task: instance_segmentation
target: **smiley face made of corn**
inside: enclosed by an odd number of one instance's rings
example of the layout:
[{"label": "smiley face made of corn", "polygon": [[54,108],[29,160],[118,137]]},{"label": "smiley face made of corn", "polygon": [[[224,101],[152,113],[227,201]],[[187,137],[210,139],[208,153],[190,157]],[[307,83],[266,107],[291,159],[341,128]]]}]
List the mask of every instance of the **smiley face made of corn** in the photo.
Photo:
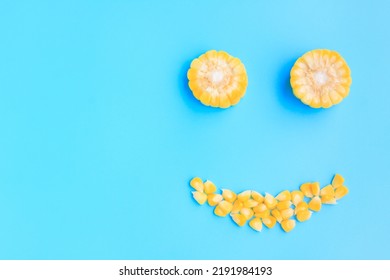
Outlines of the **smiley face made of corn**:
[{"label": "smiley face made of corn", "polygon": [[[215,184],[208,180],[204,181],[197,176],[190,181],[190,186],[196,190],[192,192],[194,200],[201,205],[207,203],[214,208],[214,214],[220,217],[225,217],[229,215],[236,224],[241,227],[248,223],[251,228],[256,231],[261,231],[264,224],[268,228],[273,228],[278,222],[286,233],[294,229],[297,221],[304,222],[310,219],[313,212],[319,212],[324,204],[335,204],[350,191],[344,184],[344,178],[337,173],[330,184],[320,188],[319,182],[311,182],[303,183],[298,190],[291,191],[285,190],[275,196],[268,193],[262,194],[252,190],[247,190],[237,194],[231,190],[223,189],[219,193]],[[290,81],[294,95],[307,105],[313,108],[328,108],[339,103],[348,95],[351,82],[351,72],[346,62],[337,52],[323,49],[310,51],[305,54],[296,61],[290,73]],[[248,82],[246,70],[242,62],[238,59],[223,51],[211,50],[193,60],[187,74],[189,81],[189,86],[195,98],[207,106],[227,108],[237,104],[244,97]]]}]

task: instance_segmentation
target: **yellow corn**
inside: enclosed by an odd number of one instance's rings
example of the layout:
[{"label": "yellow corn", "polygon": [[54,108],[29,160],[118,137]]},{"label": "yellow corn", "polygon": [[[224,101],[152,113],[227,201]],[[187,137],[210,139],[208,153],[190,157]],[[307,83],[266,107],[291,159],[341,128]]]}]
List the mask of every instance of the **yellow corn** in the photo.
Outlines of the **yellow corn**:
[{"label": "yellow corn", "polygon": [[239,201],[241,200],[236,200],[233,205],[232,211],[230,212],[235,213],[239,213],[240,211],[244,206],[243,202]]},{"label": "yellow corn", "polygon": [[334,196],[334,189],[332,185],[329,185],[325,186],[325,187],[321,189],[320,194],[322,196]]},{"label": "yellow corn", "polygon": [[257,212],[263,212],[269,209],[267,207],[264,203],[261,203],[252,209],[254,210],[252,211]]},{"label": "yellow corn", "polygon": [[333,196],[329,195],[323,195],[322,197],[321,195],[321,200],[322,204],[337,204],[334,194]]},{"label": "yellow corn", "polygon": [[202,180],[198,177],[194,177],[190,182],[190,186],[196,190],[200,192],[204,192],[204,185]]},{"label": "yellow corn", "polygon": [[335,193],[334,188],[332,185],[328,185],[323,188],[322,188],[320,192],[321,198],[321,202],[324,204],[336,204]]},{"label": "yellow corn", "polygon": [[276,218],[272,216],[268,216],[264,218],[262,218],[262,220],[263,224],[269,228],[273,228],[275,226],[276,222]]},{"label": "yellow corn", "polygon": [[285,220],[281,222],[281,225],[283,229],[285,232],[289,232],[293,229],[294,229],[296,224],[295,221],[296,220]]},{"label": "yellow corn", "polygon": [[309,220],[311,216],[312,212],[306,209],[307,210],[298,211],[298,214],[297,212],[296,217],[299,222],[303,222]]},{"label": "yellow corn", "polygon": [[313,197],[312,189],[311,185],[313,184],[309,183],[305,183],[300,186],[300,188],[301,192],[305,195],[304,196],[311,198]]},{"label": "yellow corn", "polygon": [[208,203],[210,206],[214,206],[216,205],[223,200],[223,199],[222,195],[213,193],[212,193],[207,196]]},{"label": "yellow corn", "polygon": [[256,201],[260,203],[263,203],[264,199],[264,197],[259,193],[255,191],[252,191],[251,194],[252,198]]},{"label": "yellow corn", "polygon": [[233,213],[235,214],[231,214],[231,216],[233,220],[237,225],[241,227],[244,226],[247,220],[243,215],[238,213]]},{"label": "yellow corn", "polygon": [[253,210],[248,208],[243,208],[240,210],[240,214],[245,217],[246,220],[248,220],[252,218],[254,214]]},{"label": "yellow corn", "polygon": [[340,174],[336,174],[333,179],[331,185],[332,183],[332,185],[335,189],[343,185],[344,183],[344,179]]},{"label": "yellow corn", "polygon": [[274,209],[271,211],[271,215],[276,219],[278,223],[281,223],[283,219],[283,218],[279,210],[278,209]]},{"label": "yellow corn", "polygon": [[247,86],[248,80],[245,68],[241,61],[237,58],[235,58],[223,51],[210,50],[192,61],[190,68],[187,73],[187,76],[189,80],[189,86],[195,97],[205,105],[214,107],[227,108],[238,103],[240,99],[244,96]]},{"label": "yellow corn", "polygon": [[214,183],[208,180],[204,183],[204,192],[207,194],[215,193],[217,189]]},{"label": "yellow corn", "polygon": [[328,108],[342,101],[348,94],[352,82],[350,70],[344,59],[335,51],[322,49],[317,50],[313,50],[306,53],[296,61],[290,73],[290,81],[294,95],[304,103],[314,108]]},{"label": "yellow corn", "polygon": [[342,186],[338,187],[335,191],[335,196],[336,200],[338,200],[342,198],[343,197],[348,194],[349,191],[347,187],[345,186]]},{"label": "yellow corn", "polygon": [[240,201],[244,202],[250,199],[251,195],[251,191],[249,189],[248,191],[240,192],[242,193],[238,194],[237,199]]},{"label": "yellow corn", "polygon": [[226,189],[222,189],[222,195],[224,199],[225,200],[232,203],[236,200],[237,196],[233,191]]},{"label": "yellow corn", "polygon": [[267,210],[260,212],[255,212],[255,217],[264,218],[269,216],[270,214],[270,210],[267,209]]},{"label": "yellow corn", "polygon": [[313,196],[319,196],[320,194],[320,184],[318,182],[314,182],[311,184],[311,188]]},{"label": "yellow corn", "polygon": [[251,208],[255,207],[260,203],[258,202],[253,199],[248,199],[248,200],[244,202],[244,207]]},{"label": "yellow corn", "polygon": [[214,210],[214,214],[221,217],[224,217],[230,213],[233,207],[232,203],[224,200],[220,202],[219,202],[217,206],[216,206]]},{"label": "yellow corn", "polygon": [[300,204],[299,202],[295,209],[295,214],[296,214],[301,211],[304,211],[308,209],[308,205],[305,201],[301,201]]},{"label": "yellow corn", "polygon": [[290,201],[291,199],[291,195],[290,191],[286,190],[281,192],[275,197],[278,201]]},{"label": "yellow corn", "polygon": [[279,210],[283,210],[289,208],[291,206],[291,202],[290,200],[286,201],[288,200],[284,201],[282,201],[277,203],[277,209]]},{"label": "yellow corn", "polygon": [[249,223],[250,227],[256,231],[259,231],[259,233],[262,229],[262,223],[260,219],[261,218],[253,218]]},{"label": "yellow corn", "polygon": [[[313,211],[317,212],[321,210],[322,204],[337,204],[336,200],[340,199],[350,192],[344,184],[344,178],[337,173],[332,180],[332,184],[326,186],[321,189],[318,182],[313,182],[305,183],[300,186],[300,190],[296,190],[291,192],[287,190],[281,192],[275,197],[268,193],[263,197],[260,193],[249,190],[237,194],[232,191],[224,188],[221,195],[216,193],[217,189],[214,183],[208,180],[204,182],[198,177],[194,177],[190,182],[191,187],[195,189],[192,193],[195,200],[202,205],[207,201],[210,206],[216,206],[214,212],[216,216],[224,217],[230,214],[234,222],[242,227],[248,220],[250,226],[257,231],[261,231],[263,224],[269,228],[275,227],[276,222],[280,223],[283,229],[287,232],[291,231],[295,226],[295,221],[291,219],[295,213],[297,221],[302,222],[310,219]],[[309,203],[305,202],[304,196],[311,198]],[[296,206],[291,209],[291,205]]]},{"label": "yellow corn", "polygon": [[303,201],[304,196],[302,192],[298,190],[296,190],[291,192],[291,198],[294,205],[296,206],[302,201]]},{"label": "yellow corn", "polygon": [[267,208],[271,210],[275,208],[278,202],[273,196],[267,193],[266,193],[264,201],[264,203],[267,207]]},{"label": "yellow corn", "polygon": [[197,191],[193,191],[192,194],[193,194],[193,198],[199,203],[197,204],[203,205],[207,200],[207,194],[206,194],[202,192]]},{"label": "yellow corn", "polygon": [[309,209],[310,209],[317,212],[321,210],[322,202],[321,204],[321,199],[317,196],[316,196],[312,198],[308,205]]},{"label": "yellow corn", "polygon": [[286,220],[290,218],[294,215],[294,210],[291,208],[286,208],[288,209],[280,210],[281,215],[283,220]]}]

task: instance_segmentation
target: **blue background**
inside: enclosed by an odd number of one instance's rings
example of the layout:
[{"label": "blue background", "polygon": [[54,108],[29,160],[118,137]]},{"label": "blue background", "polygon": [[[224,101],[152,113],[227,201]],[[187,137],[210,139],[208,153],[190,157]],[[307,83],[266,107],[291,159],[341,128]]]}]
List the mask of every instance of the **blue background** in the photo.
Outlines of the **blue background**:
[{"label": "blue background", "polygon": [[[185,1],[181,0],[161,1],[98,0],[40,1],[0,0],[0,259],[390,259],[389,169],[390,165],[390,72],[389,1],[311,1],[307,0],[287,1]],[[326,206],[307,223],[298,224],[293,232],[286,234],[278,227],[257,234],[248,227],[239,228],[228,219],[214,216],[209,206],[199,206],[192,200],[188,183],[194,175],[214,181],[218,187],[227,187],[237,191],[252,189],[275,194],[284,189],[296,190],[302,182],[316,180],[327,185],[337,171],[344,176],[351,193],[336,206]],[[326,110],[310,109],[295,98],[289,85],[289,72],[295,60],[305,52],[317,48],[327,48],[339,51],[351,67],[353,82],[350,94],[341,104]],[[188,88],[186,76],[191,60],[210,49],[224,50],[242,60],[248,72],[249,84],[246,95],[237,106],[226,110],[205,107],[195,100]]]}]

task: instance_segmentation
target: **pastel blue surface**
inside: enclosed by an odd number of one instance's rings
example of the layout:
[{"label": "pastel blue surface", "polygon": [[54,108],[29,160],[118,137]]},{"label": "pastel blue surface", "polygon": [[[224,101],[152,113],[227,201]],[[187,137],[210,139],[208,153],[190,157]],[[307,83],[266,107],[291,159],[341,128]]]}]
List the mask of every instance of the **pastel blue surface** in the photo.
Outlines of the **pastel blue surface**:
[{"label": "pastel blue surface", "polygon": [[[1,0],[0,8],[0,259],[390,259],[389,173],[390,169],[390,72],[389,1],[255,1],[200,1],[137,1],[113,0],[29,1]],[[336,206],[325,206],[306,223],[300,224],[288,235],[278,227],[257,234],[248,227],[238,228],[230,219],[213,216],[211,207],[197,205],[191,198],[188,182],[194,176],[210,179],[220,187],[227,187],[237,191],[252,189],[275,194],[284,189],[296,190],[302,182],[316,180],[327,185],[337,171],[344,175],[351,193]],[[289,84],[289,72],[295,60],[305,52],[317,48],[337,49],[352,69],[353,83],[349,97],[332,109],[316,110],[305,106],[293,96]],[[192,59],[211,49],[224,50],[242,60],[248,72],[249,84],[246,95],[237,106],[226,110],[207,108],[194,99],[187,86],[186,72]]]}]

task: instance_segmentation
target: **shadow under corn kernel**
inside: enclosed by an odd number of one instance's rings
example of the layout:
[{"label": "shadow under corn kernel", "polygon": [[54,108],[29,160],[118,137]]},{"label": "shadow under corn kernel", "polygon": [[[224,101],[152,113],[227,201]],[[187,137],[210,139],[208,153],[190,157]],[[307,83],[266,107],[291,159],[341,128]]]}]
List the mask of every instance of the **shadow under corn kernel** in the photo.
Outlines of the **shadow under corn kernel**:
[{"label": "shadow under corn kernel", "polygon": [[187,71],[189,70],[192,60],[199,56],[200,54],[197,56],[195,56],[188,60],[184,62],[182,66],[179,70],[180,71],[178,76],[179,82],[178,86],[180,94],[185,104],[192,110],[196,112],[213,114],[221,112],[227,109],[217,108],[203,105],[200,101],[195,98],[188,84]]},{"label": "shadow under corn kernel", "polygon": [[312,115],[317,114],[323,111],[323,108],[317,109],[311,107],[301,102],[293,93],[292,88],[290,84],[290,72],[295,62],[298,57],[296,59],[292,59],[281,66],[279,71],[276,76],[275,83],[275,87],[277,90],[277,97],[280,103],[284,108],[288,110],[299,114]]}]

